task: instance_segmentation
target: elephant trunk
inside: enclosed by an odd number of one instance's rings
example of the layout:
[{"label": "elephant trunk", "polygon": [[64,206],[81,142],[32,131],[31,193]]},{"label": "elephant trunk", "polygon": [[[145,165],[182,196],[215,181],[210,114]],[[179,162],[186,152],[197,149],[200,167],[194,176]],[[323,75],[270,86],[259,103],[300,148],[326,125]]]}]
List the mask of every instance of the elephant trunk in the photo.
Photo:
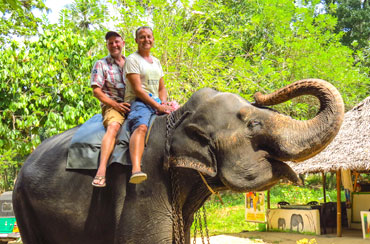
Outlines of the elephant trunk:
[{"label": "elephant trunk", "polygon": [[263,95],[257,92],[254,96],[257,105],[265,106],[279,104],[299,96],[306,95],[312,95],[318,98],[320,102],[320,110],[314,118],[306,121],[298,121],[282,114],[278,114],[268,121],[272,134],[272,139],[277,145],[278,151],[274,152],[278,160],[299,162],[314,156],[325,148],[334,138],[338,132],[342,123],[344,114],[344,105],[341,95],[335,87],[326,81],[318,79],[308,79],[295,82],[271,94]]}]

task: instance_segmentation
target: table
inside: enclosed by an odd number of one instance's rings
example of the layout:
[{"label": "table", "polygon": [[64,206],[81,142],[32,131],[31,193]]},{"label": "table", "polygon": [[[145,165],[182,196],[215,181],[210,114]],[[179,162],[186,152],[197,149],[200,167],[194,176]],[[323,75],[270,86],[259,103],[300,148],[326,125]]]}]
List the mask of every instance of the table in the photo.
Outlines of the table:
[{"label": "table", "polygon": [[268,227],[270,230],[274,230],[278,231],[280,230],[284,231],[289,230],[295,232],[301,233],[305,233],[320,234],[320,213],[318,209],[304,208],[295,209],[287,208],[280,208],[278,209],[269,209],[267,215]]}]

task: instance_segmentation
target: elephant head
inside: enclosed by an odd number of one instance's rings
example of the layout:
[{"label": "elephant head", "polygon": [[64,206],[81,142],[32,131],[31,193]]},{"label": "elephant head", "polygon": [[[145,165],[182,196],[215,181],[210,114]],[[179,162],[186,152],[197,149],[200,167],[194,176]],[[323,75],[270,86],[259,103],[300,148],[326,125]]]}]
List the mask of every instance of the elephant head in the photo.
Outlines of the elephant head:
[{"label": "elephant head", "polygon": [[[286,178],[294,182],[298,181],[296,174],[284,161],[300,162],[313,156],[325,148],[333,139],[339,130],[343,119],[344,107],[342,99],[336,88],[329,83],[318,79],[308,79],[293,83],[269,95],[255,94],[255,104],[251,104],[236,94],[218,92],[211,89],[203,89],[195,93],[192,97],[182,108],[175,112],[174,116],[181,119],[172,130],[168,139],[167,159],[170,167],[179,167],[192,168],[220,181],[224,187],[237,191],[263,190],[269,188],[281,178]],[[320,99],[320,110],[314,118],[306,121],[299,121],[262,106],[279,104],[300,95],[312,95]]]}]

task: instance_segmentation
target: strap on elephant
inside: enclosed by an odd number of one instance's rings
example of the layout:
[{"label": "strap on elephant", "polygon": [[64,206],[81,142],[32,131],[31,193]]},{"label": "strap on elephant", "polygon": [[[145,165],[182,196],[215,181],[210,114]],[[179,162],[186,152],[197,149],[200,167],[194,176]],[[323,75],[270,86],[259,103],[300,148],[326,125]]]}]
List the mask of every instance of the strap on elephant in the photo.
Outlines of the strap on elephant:
[{"label": "strap on elephant", "polygon": [[224,205],[224,203],[219,193],[219,192],[214,191],[209,185],[201,172],[198,171],[198,172],[200,176],[203,181],[203,182],[206,186],[210,192],[218,197],[222,205]]},{"label": "strap on elephant", "polygon": [[[196,244],[196,237],[198,230],[197,230],[199,226],[199,232],[201,236],[202,244],[205,244],[202,225],[204,224],[206,234],[207,242],[209,244],[210,244],[209,234],[208,230],[206,214],[206,209],[204,204],[201,209],[197,210],[194,216],[194,231],[193,244]],[[199,174],[203,182],[211,193],[216,195],[220,200],[223,206],[224,204],[220,195],[219,192],[214,191],[209,185],[206,180],[202,173],[198,171]],[[203,224],[202,221],[202,214],[203,216]]]}]

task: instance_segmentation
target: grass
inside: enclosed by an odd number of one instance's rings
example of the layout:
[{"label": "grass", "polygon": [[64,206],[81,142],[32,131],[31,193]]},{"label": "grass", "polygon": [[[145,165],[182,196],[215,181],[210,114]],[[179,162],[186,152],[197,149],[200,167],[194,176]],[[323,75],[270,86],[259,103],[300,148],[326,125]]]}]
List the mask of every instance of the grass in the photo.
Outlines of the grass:
[{"label": "grass", "polygon": [[[244,199],[244,195],[240,193],[239,194],[233,193],[225,193],[221,194],[224,205],[222,205],[219,199],[215,196],[211,196],[211,198],[205,203],[205,207],[207,212],[207,223],[210,236],[221,234],[232,233],[238,233],[247,230],[258,230],[258,226],[257,224],[244,221],[245,217]],[[194,225],[193,224],[191,233],[193,234]]]},{"label": "grass", "polygon": [[258,226],[257,224],[244,221],[245,218],[244,213],[245,215],[244,205],[239,205],[235,206],[229,206],[221,208],[215,209],[207,209],[208,226],[210,234],[211,235],[223,234],[228,233],[238,233],[247,230],[258,230]]},{"label": "grass", "polygon": [[[206,201],[205,206],[207,214],[207,224],[210,237],[211,236],[220,234],[237,233],[245,231],[259,231],[259,224],[245,221],[244,193],[236,193],[226,192],[221,194],[224,205],[222,205],[219,199],[215,196],[211,196],[209,200]],[[276,208],[279,201],[286,201],[292,204],[306,204],[307,202],[314,201],[323,202],[323,192],[322,187],[316,186],[310,186],[302,187],[286,184],[279,184],[270,190],[271,202],[271,208]],[[326,202],[336,201],[336,189],[326,190]],[[193,223],[191,233],[193,236],[194,227]],[[342,202],[344,199],[344,194],[342,191]]]}]

